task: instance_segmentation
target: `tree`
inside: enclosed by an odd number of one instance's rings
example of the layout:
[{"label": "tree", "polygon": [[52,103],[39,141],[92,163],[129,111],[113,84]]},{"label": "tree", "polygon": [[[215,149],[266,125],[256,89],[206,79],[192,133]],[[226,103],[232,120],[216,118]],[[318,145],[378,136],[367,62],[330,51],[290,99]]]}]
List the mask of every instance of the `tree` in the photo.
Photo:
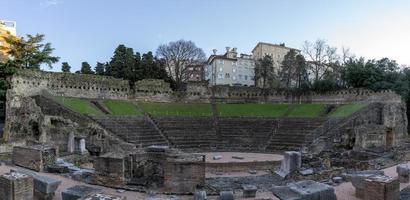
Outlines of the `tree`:
[{"label": "tree", "polygon": [[137,75],[137,70],[139,57],[139,53],[138,52],[135,56],[132,48],[129,48],[124,45],[120,45],[115,49],[114,54],[110,61],[108,66],[106,66],[106,72],[105,70],[106,75],[114,76],[116,78],[123,78],[129,80],[131,85],[136,79]]},{"label": "tree", "polygon": [[68,72],[69,74],[71,67],[67,62],[62,62],[62,66],[61,71],[64,72]]},{"label": "tree", "polygon": [[51,43],[43,43],[44,39],[44,35],[40,34],[36,34],[35,36],[28,34],[26,40],[24,37],[17,39],[13,36],[4,37],[5,42],[10,45],[7,47],[2,47],[2,50],[5,50],[7,54],[11,56],[12,64],[19,68],[40,69],[41,64],[47,64],[51,69],[53,64],[59,61],[59,57],[51,56],[51,55],[54,50],[55,49],[51,47]]},{"label": "tree", "polygon": [[330,71],[332,71],[332,67],[335,62],[339,60],[339,57],[337,53],[337,48],[329,46],[326,42],[325,40],[319,39],[313,43],[306,41],[305,42],[303,46],[303,53],[307,56],[310,70],[313,74],[313,77],[314,81],[322,80],[323,76]]},{"label": "tree", "polygon": [[199,62],[203,62],[205,59],[205,54],[202,49],[197,47],[194,42],[190,41],[186,41],[181,39],[177,41],[166,44],[160,45],[157,50],[156,53],[159,58],[165,60],[165,65],[170,77],[175,83],[176,89],[181,89],[184,82],[188,81],[189,77],[193,72],[189,70],[189,66],[193,65]]},{"label": "tree", "polygon": [[82,62],[81,67],[80,73],[83,74],[94,74],[94,73],[91,68],[91,67],[88,62]]},{"label": "tree", "polygon": [[281,82],[282,86],[284,86],[284,88],[289,89],[292,87],[292,81],[293,83],[295,82],[294,80],[296,76],[295,74],[297,65],[296,55],[297,55],[296,51],[292,49],[286,54],[282,62],[282,65],[279,71],[279,78]]},{"label": "tree", "polygon": [[256,61],[255,70],[255,85],[259,86],[263,88],[267,88],[271,87],[275,79],[275,75],[273,67],[273,60],[271,56],[267,55],[264,56],[264,57]]},{"label": "tree", "polygon": [[157,79],[167,79],[168,77],[164,64],[165,62],[154,57],[151,51],[148,52],[142,55],[140,65],[141,70],[141,74],[140,79],[152,78]]},{"label": "tree", "polygon": [[94,70],[97,75],[105,75],[105,66],[106,68],[105,64],[98,62],[97,63],[94,69]]}]

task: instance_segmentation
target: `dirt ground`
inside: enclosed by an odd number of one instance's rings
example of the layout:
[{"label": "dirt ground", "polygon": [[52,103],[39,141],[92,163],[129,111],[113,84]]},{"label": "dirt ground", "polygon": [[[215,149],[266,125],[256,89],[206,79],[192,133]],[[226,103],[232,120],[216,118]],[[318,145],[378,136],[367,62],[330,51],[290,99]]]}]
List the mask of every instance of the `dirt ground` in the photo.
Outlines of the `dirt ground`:
[{"label": "dirt ground", "polygon": [[[350,182],[346,182],[339,185],[335,187],[335,190],[338,200],[361,200],[355,197],[355,190]],[[84,183],[73,180],[72,179],[53,174],[45,173],[40,173],[40,174],[61,180],[62,182],[57,191],[54,200],[61,200],[61,192],[70,187],[77,185],[90,185]],[[92,187],[100,188],[106,193],[110,194],[123,196],[127,197],[127,200],[143,200],[148,199],[148,195],[145,193],[127,191],[123,193],[117,193],[115,189],[108,188],[100,186],[93,186]],[[12,169],[18,169],[19,167],[14,166],[0,165],[0,175],[8,172]],[[384,169],[385,174],[393,177],[397,177],[396,166]],[[257,194],[257,198],[270,198],[273,200],[279,200],[275,197],[269,192],[264,193],[258,192]],[[181,200],[188,200],[192,199],[192,196],[177,196]],[[156,198],[170,199],[171,196],[159,195],[155,195]],[[400,186],[401,189],[410,185],[410,183],[401,183]],[[242,199],[240,192],[235,194],[236,199]],[[216,196],[212,196],[207,199],[216,200],[217,198]],[[410,165],[410,161],[408,164]]]},{"label": "dirt ground", "polygon": [[[283,158],[283,156],[279,154],[271,154],[253,153],[249,153],[229,152],[208,152],[204,153],[200,153],[205,155],[206,161],[206,162],[213,163],[217,163],[238,162],[254,162],[273,161],[281,161]],[[213,160],[214,155],[215,156],[222,156],[222,158],[218,160]],[[233,156],[239,156],[244,158],[242,159],[235,159],[231,157]]]}]

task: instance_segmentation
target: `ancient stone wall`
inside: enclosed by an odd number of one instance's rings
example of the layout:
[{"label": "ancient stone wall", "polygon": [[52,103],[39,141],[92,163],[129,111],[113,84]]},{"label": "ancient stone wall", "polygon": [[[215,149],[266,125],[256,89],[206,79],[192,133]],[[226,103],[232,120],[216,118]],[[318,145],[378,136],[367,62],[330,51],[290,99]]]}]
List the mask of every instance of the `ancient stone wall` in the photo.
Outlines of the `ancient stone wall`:
[{"label": "ancient stone wall", "polygon": [[65,73],[49,72],[26,70],[19,70],[11,79],[12,95],[32,96],[46,93],[51,95],[72,97],[102,99],[134,99],[146,101],[163,102],[172,102],[176,101],[193,102],[209,102],[213,96],[216,101],[228,103],[258,103],[262,102],[279,103],[317,103],[338,104],[354,102],[401,102],[400,96],[391,91],[385,91],[377,92],[361,89],[354,89],[337,91],[324,94],[320,94],[311,92],[303,94],[298,94],[282,91],[274,90],[264,91],[260,88],[252,87],[239,87],[225,86],[221,85],[210,87],[207,82],[195,83],[188,83],[185,92],[173,92],[170,87],[169,83],[156,79],[149,79],[138,81],[134,84],[134,88],[130,88],[128,81],[111,77],[105,76]]},{"label": "ancient stone wall", "polygon": [[128,81],[105,76],[79,74],[65,73],[49,72],[29,70],[19,70],[11,79],[11,90],[14,95],[31,96],[39,95],[45,92],[55,96],[61,96],[85,98],[114,99],[128,99],[130,91]]}]

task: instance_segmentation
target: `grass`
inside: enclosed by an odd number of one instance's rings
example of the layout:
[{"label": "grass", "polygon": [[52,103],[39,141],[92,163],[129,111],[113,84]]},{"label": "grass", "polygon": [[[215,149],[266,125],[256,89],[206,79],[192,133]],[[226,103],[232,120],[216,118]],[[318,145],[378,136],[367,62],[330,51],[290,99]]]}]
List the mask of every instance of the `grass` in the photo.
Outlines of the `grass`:
[{"label": "grass", "polygon": [[149,103],[143,102],[145,103],[139,103],[140,106],[147,112],[154,116],[194,116],[192,117],[199,116],[212,116],[212,109],[210,104],[202,104],[198,103],[194,104],[176,103]]},{"label": "grass", "polygon": [[289,105],[287,104],[218,104],[217,107],[220,116],[224,117],[235,116],[240,116],[261,117],[280,117],[284,115],[287,111],[289,109]]},{"label": "grass", "polygon": [[99,110],[97,108],[93,107],[89,101],[82,99],[78,98],[60,97],[55,97],[56,101],[60,103],[66,107],[76,112],[87,115],[102,115],[103,113]]},{"label": "grass", "polygon": [[348,104],[340,106],[333,112],[330,115],[330,117],[346,117],[351,115],[355,112],[368,105],[363,103],[358,103],[356,104]]},{"label": "grass", "polygon": [[288,117],[297,117],[308,118],[319,117],[320,114],[322,114],[325,108],[325,105],[323,104],[297,104],[299,105],[295,105],[295,107],[289,112]]},{"label": "grass", "polygon": [[142,113],[138,111],[135,105],[130,102],[126,101],[116,100],[104,100],[103,103],[110,111],[113,115],[126,116],[135,115],[139,116],[143,114]]}]

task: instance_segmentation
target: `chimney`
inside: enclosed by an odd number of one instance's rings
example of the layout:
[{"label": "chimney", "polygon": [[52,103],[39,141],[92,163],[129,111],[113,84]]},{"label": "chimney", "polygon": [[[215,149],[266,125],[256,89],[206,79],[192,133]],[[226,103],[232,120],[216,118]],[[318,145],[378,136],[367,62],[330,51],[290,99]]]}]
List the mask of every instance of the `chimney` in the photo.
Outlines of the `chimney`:
[{"label": "chimney", "polygon": [[226,47],[226,52],[228,53],[230,51],[230,47]]},{"label": "chimney", "polygon": [[236,53],[237,49],[235,46],[232,50],[232,51]]},{"label": "chimney", "polygon": [[212,50],[214,55],[216,55],[217,51],[217,49],[214,49]]}]

